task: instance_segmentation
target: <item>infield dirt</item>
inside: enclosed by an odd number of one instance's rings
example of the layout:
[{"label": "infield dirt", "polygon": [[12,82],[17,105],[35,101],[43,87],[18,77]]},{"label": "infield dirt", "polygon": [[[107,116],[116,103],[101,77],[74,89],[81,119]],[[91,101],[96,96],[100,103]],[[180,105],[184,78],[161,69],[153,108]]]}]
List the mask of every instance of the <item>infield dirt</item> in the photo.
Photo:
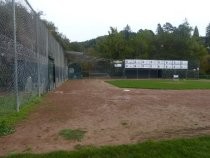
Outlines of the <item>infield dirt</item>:
[{"label": "infield dirt", "polygon": [[[75,80],[66,82],[62,86],[51,92],[44,98],[41,104],[28,118],[17,125],[15,134],[0,138],[0,155],[5,155],[13,153],[22,153],[27,152],[40,153],[61,150],[72,150],[79,146],[91,145],[92,146],[111,145],[128,144],[140,142],[146,140],[168,139],[182,137],[189,137],[197,135],[210,134],[210,90],[153,90],[131,89],[128,91],[110,85],[102,80]],[[78,129],[82,129],[86,131],[85,137],[80,141],[68,141],[59,136],[58,132],[65,128]]]}]

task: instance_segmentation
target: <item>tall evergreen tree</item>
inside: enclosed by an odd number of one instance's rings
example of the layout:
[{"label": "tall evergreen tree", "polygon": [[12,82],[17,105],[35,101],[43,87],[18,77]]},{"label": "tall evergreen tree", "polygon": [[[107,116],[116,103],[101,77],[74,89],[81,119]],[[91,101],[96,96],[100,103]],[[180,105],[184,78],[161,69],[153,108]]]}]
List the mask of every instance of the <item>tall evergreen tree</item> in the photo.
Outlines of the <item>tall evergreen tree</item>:
[{"label": "tall evergreen tree", "polygon": [[159,24],[158,23],[157,30],[157,35],[159,35],[163,33],[164,31],[161,25]]},{"label": "tall evergreen tree", "polygon": [[192,27],[191,27],[186,19],[185,19],[184,23],[180,24],[177,29],[176,31],[179,35],[180,37],[185,38],[190,38],[191,36],[191,32],[193,31]]},{"label": "tall evergreen tree", "polygon": [[210,39],[210,22],[206,28],[206,37],[209,37]]},{"label": "tall evergreen tree", "polygon": [[206,44],[208,47],[209,49],[210,41],[210,22],[206,28]]},{"label": "tall evergreen tree", "polygon": [[128,40],[130,36],[131,33],[131,29],[129,25],[127,24],[123,31],[125,39]]},{"label": "tall evergreen tree", "polygon": [[196,25],[193,33],[193,37],[199,38],[199,31]]}]

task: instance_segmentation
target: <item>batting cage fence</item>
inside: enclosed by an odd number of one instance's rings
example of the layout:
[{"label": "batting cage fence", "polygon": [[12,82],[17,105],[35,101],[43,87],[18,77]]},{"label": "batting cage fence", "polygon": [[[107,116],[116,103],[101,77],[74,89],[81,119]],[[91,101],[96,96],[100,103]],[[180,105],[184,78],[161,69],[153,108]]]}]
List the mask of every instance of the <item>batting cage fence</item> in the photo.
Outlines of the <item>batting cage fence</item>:
[{"label": "batting cage fence", "polygon": [[0,114],[4,114],[16,111],[18,111],[32,99],[48,91],[53,89],[63,83],[67,78],[67,64],[64,56],[64,52],[61,46],[52,35],[37,13],[33,9],[27,0],[0,0]]}]

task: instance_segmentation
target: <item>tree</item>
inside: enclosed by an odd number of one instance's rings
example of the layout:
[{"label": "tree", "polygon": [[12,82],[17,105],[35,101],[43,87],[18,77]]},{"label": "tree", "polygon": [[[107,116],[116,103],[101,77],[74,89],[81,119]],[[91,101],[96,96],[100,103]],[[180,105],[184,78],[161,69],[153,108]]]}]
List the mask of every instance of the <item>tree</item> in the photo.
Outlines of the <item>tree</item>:
[{"label": "tree", "polygon": [[79,52],[82,52],[83,50],[82,44],[77,42],[71,42],[68,46],[68,50]]},{"label": "tree", "polygon": [[139,30],[137,34],[136,33],[135,41],[136,45],[135,43],[135,51],[136,49],[135,57],[140,58],[146,59],[151,58],[155,48],[154,49],[155,34],[150,30]]},{"label": "tree", "polygon": [[122,47],[121,49],[122,45],[122,39],[123,39],[121,35],[121,34],[118,33],[117,28],[111,27],[110,26],[110,30],[108,32],[109,35],[106,37],[102,39],[99,40],[101,41],[98,41],[96,48],[99,53],[101,57],[105,58],[114,59],[118,59],[120,58],[120,54]]},{"label": "tree", "polygon": [[7,1],[3,2],[5,1],[0,1],[0,34],[3,35],[8,36],[6,37],[12,38],[13,36],[13,25],[11,21],[12,17],[13,19],[11,12],[12,4],[13,6],[12,2]]},{"label": "tree", "polygon": [[196,25],[193,33],[193,37],[198,38],[199,38],[199,32],[197,27]]},{"label": "tree", "polygon": [[210,22],[206,28],[206,44],[209,48],[210,45]]},{"label": "tree", "polygon": [[164,33],[164,31],[161,25],[159,24],[158,23],[157,30],[157,35],[160,35]]},{"label": "tree", "polygon": [[164,32],[171,33],[173,33],[176,28],[171,24],[169,22],[165,22],[167,23],[163,25],[163,28]]},{"label": "tree", "polygon": [[179,38],[190,38],[191,37],[191,33],[193,30],[191,26],[189,24],[187,20],[185,20],[184,23],[180,24],[176,30],[176,34],[179,36],[181,37]]},{"label": "tree", "polygon": [[117,28],[111,27],[110,26],[110,31],[108,31],[108,34],[111,35],[117,34],[118,32]]},{"label": "tree", "polygon": [[[111,59],[124,59],[128,58],[132,59],[136,58],[145,59],[160,59],[181,60],[185,60],[196,61],[200,60],[200,63],[205,66],[200,67],[202,72],[210,71],[205,67],[207,61],[202,59],[207,55],[207,51],[205,47],[199,38],[195,38],[195,36],[199,37],[199,34],[197,28],[194,29],[194,37],[191,33],[193,29],[186,20],[185,22],[176,27],[169,23],[166,23],[163,28],[159,23],[157,26],[157,34],[155,34],[150,30],[145,30],[141,29],[136,33],[131,31],[131,30],[128,24],[122,31],[118,32],[117,28],[111,27],[109,31],[108,30],[109,35],[97,38],[95,42],[96,44],[95,48],[90,44],[88,45],[94,49],[90,49],[101,57]],[[129,38],[125,38],[125,32],[129,33]]]},{"label": "tree", "polygon": [[59,32],[57,27],[56,27],[54,23],[46,20],[42,20],[48,29],[49,31],[54,37],[58,42],[59,43],[60,43],[62,47],[66,50],[70,50],[72,49],[72,45],[70,45],[70,41],[66,36]]},{"label": "tree", "polygon": [[206,28],[206,37],[210,37],[210,22]]},{"label": "tree", "polygon": [[129,25],[127,24],[123,31],[122,31],[126,40],[129,40],[131,32],[131,29]]},{"label": "tree", "polygon": [[204,74],[210,74],[210,55],[207,55],[202,58],[200,66],[201,66],[201,73]]}]

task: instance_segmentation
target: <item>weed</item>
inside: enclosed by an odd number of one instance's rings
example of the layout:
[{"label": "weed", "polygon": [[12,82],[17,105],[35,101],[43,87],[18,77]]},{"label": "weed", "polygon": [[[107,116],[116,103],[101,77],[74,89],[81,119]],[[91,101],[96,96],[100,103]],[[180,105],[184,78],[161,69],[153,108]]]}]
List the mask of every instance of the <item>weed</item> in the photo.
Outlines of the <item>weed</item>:
[{"label": "weed", "polygon": [[6,123],[6,121],[2,121],[1,123],[0,121],[0,137],[5,136],[11,134],[15,132],[15,129],[11,126]]},{"label": "weed", "polygon": [[74,130],[70,129],[64,129],[60,131],[59,134],[59,135],[68,140],[72,140],[81,141],[81,139],[85,136],[83,135],[87,132],[79,129]]}]

